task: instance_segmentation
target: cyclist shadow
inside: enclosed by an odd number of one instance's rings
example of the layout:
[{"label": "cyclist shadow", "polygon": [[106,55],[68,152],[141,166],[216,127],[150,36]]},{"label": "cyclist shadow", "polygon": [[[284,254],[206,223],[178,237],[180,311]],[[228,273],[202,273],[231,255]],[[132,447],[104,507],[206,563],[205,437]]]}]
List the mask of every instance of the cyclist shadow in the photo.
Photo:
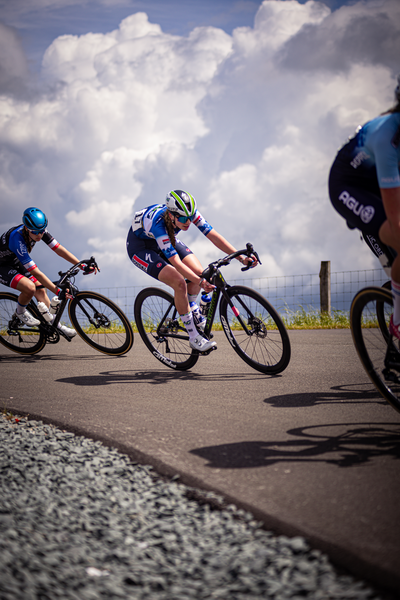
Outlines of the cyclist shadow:
[{"label": "cyclist shadow", "polygon": [[392,459],[400,459],[400,424],[382,423],[373,426],[369,423],[329,424],[317,426],[308,426],[292,429],[287,432],[291,438],[283,441],[247,441],[193,449],[190,453],[202,458],[207,462],[205,466],[210,468],[227,469],[245,469],[272,466],[281,463],[315,463],[322,462],[344,468],[356,466],[372,462],[375,458],[388,457]]},{"label": "cyclist shadow", "polygon": [[98,353],[94,354],[76,355],[58,354],[40,355],[42,354],[30,355],[6,355],[0,356],[0,363],[8,363],[13,364],[17,363],[26,364],[30,363],[52,361],[73,362],[90,361],[102,359],[105,360],[125,358],[122,356],[108,356]]},{"label": "cyclist shadow", "polygon": [[66,383],[78,386],[103,386],[124,383],[147,383],[151,385],[163,385],[177,381],[195,381],[201,383],[217,382],[226,381],[233,382],[237,380],[242,380],[258,379],[258,375],[235,373],[237,374],[206,374],[208,375],[197,374],[190,371],[177,372],[173,371],[148,370],[144,371],[120,370],[122,371],[105,371],[91,375],[79,376],[57,379],[58,382]]},{"label": "cyclist shadow", "polygon": [[312,407],[324,404],[334,405],[335,404],[362,404],[366,402],[373,401],[379,404],[387,405],[387,403],[375,388],[372,383],[364,383],[360,384],[350,384],[334,386],[330,388],[333,392],[314,392],[298,393],[268,397],[263,402],[275,408],[287,408]]}]

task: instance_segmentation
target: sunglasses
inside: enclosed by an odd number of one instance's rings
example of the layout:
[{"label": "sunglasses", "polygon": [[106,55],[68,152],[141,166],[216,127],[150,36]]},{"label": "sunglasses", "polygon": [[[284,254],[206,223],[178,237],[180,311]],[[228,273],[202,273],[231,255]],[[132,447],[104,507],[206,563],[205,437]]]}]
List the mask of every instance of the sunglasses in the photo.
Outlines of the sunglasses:
[{"label": "sunglasses", "polygon": [[45,231],[45,229],[41,230],[37,231],[39,230],[32,230],[28,229],[29,233],[31,233],[35,235],[40,235],[44,233]]},{"label": "sunglasses", "polygon": [[181,223],[184,224],[189,220],[190,221],[193,219],[190,217],[185,217],[179,216],[174,213],[173,213],[175,218]]}]

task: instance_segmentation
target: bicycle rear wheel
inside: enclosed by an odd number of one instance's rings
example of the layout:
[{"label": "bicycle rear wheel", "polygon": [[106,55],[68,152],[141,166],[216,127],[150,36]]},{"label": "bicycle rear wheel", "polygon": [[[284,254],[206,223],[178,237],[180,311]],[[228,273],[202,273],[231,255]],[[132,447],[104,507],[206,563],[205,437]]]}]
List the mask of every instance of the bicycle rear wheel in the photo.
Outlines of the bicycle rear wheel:
[{"label": "bicycle rear wheel", "polygon": [[391,292],[383,288],[371,287],[360,290],[352,301],[350,315],[350,323],[354,344],[362,364],[372,382],[381,394],[391,405],[394,409],[400,412],[400,352],[399,341],[395,338],[390,338],[388,331],[390,319],[393,309],[393,302]]},{"label": "bicycle rear wheel", "polygon": [[[0,343],[9,349],[17,353],[30,355],[35,354],[42,350],[46,343],[46,337],[40,326],[36,327],[28,327],[19,320],[13,317],[17,307],[18,296],[14,294],[6,292],[0,292]],[[34,303],[32,301],[28,307],[29,312],[36,318],[40,320],[42,319]]]},{"label": "bicycle rear wheel", "polygon": [[186,370],[194,366],[198,359],[198,352],[192,349],[189,344],[189,337],[183,325],[179,320],[179,315],[176,310],[173,296],[164,290],[157,288],[146,288],[139,293],[136,298],[134,308],[135,321],[140,335],[146,346],[156,358],[168,367],[178,370]]},{"label": "bicycle rear wheel", "polygon": [[68,310],[71,322],[79,335],[85,342],[95,349],[108,355],[122,355],[126,353],[131,349],[134,339],[132,327],[128,319],[122,310],[109,299],[97,293],[88,291],[83,291],[77,293],[74,299],[69,302]]},{"label": "bicycle rear wheel", "polygon": [[279,315],[266,299],[260,294],[250,288],[242,286],[232,286],[226,290],[229,296],[233,306],[229,304],[223,295],[220,302],[220,313],[222,325],[227,338],[233,348],[240,357],[253,368],[263,373],[270,374],[277,374],[283,371],[289,364],[291,353],[291,349],[289,337],[285,327]]}]

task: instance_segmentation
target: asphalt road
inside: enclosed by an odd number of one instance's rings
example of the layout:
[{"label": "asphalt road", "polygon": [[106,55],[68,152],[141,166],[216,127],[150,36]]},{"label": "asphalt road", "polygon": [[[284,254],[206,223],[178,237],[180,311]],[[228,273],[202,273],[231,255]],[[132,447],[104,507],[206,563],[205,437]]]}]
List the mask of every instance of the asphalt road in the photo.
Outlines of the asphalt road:
[{"label": "asphalt road", "polygon": [[231,501],[252,511],[269,529],[288,535],[303,535],[313,545],[328,553],[334,562],[375,583],[400,592],[400,416],[374,390],[360,365],[348,330],[322,331],[291,331],[292,359],[287,370],[277,377],[265,376],[251,369],[233,352],[222,333],[217,333],[218,351],[200,359],[192,371],[176,373],[153,358],[136,333],[134,347],[126,356],[110,358],[93,350],[79,339],[48,346],[37,356],[23,357],[0,347],[1,406],[17,414],[30,415],[118,448],[135,459],[153,465],[160,473],[170,476],[179,474],[183,482],[198,488],[216,490]]}]

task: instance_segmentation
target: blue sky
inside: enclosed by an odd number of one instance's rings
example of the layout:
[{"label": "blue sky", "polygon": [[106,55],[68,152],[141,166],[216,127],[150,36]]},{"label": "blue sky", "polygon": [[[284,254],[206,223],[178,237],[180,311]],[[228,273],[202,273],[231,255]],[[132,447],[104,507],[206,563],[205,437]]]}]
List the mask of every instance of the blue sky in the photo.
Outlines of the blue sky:
[{"label": "blue sky", "polygon": [[[146,276],[130,264],[125,249],[126,236],[135,211],[150,204],[163,202],[169,189],[185,188],[194,195],[205,218],[236,247],[253,242],[264,264],[256,270],[258,277],[318,273],[321,260],[331,260],[333,272],[379,267],[372,255],[332,209],[327,194],[327,177],[337,149],[359,124],[377,115],[392,103],[396,76],[400,69],[400,1],[378,0],[308,2],[293,0],[186,0],[182,1],[90,0],[0,0],[0,150],[1,232],[18,223],[25,206],[38,206],[48,214],[50,232],[81,259],[94,254],[102,269],[95,286],[148,284]],[[192,226],[183,239],[205,264],[221,254]],[[61,268],[59,259],[39,244],[33,256],[49,277]]]},{"label": "blue sky", "polygon": [[[0,0],[0,20],[10,26],[15,27],[21,37],[24,49],[33,62],[33,68],[37,70],[44,52],[54,39],[64,34],[81,35],[90,32],[105,33],[118,27],[121,21],[134,12],[144,11],[151,21],[159,24],[164,32],[185,36],[196,26],[211,26],[220,28],[230,34],[235,28],[253,25],[255,15],[262,1],[257,0],[110,0],[104,3],[98,0],[66,1],[37,2],[33,0]],[[322,0],[333,11],[346,4],[354,4],[354,0]],[[299,0],[300,5],[308,0]]]}]

